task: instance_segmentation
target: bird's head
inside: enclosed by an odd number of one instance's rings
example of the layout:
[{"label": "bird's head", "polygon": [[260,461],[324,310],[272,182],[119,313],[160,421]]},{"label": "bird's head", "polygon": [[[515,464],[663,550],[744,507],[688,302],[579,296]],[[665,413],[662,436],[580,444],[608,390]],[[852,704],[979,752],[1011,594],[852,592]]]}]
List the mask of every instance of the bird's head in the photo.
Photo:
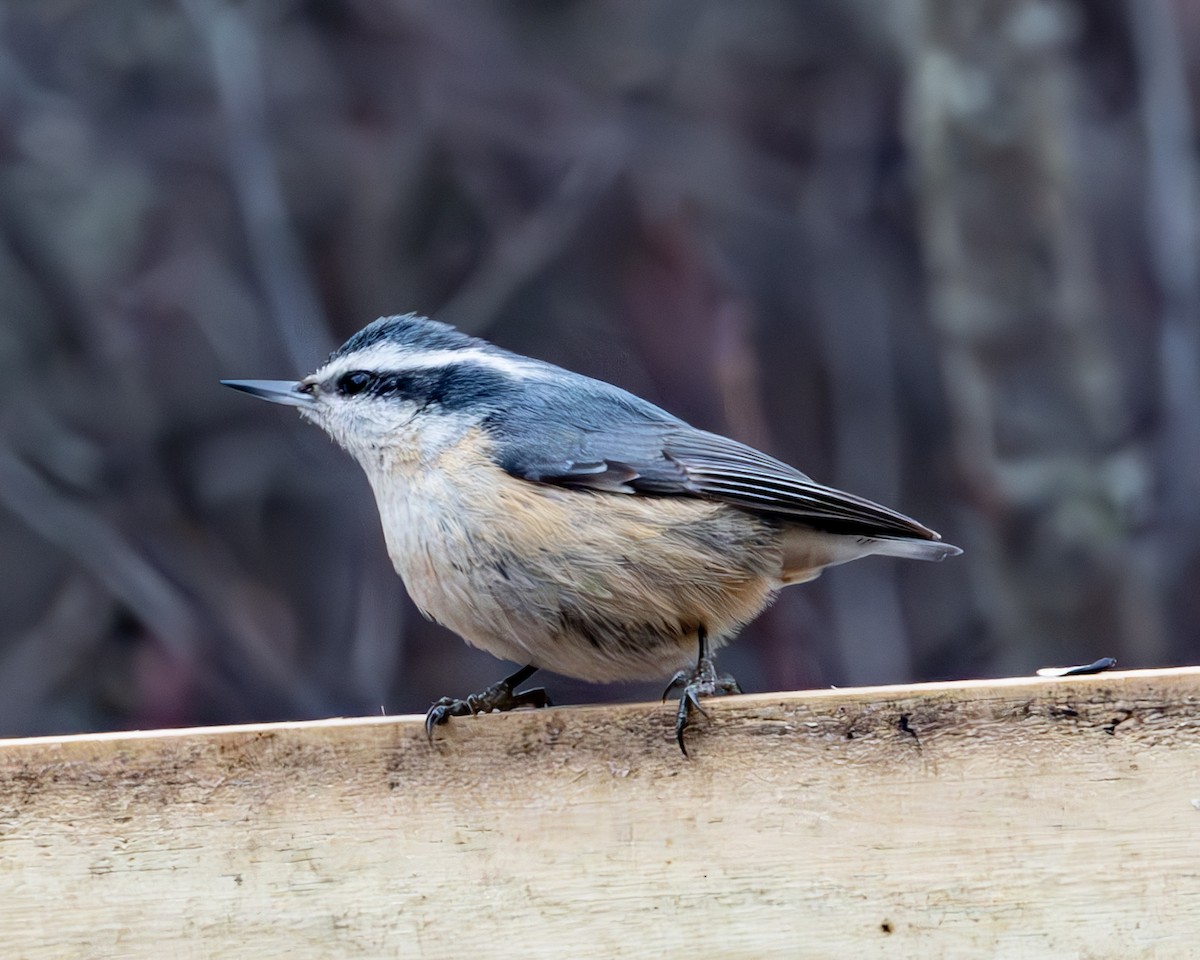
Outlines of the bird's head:
[{"label": "bird's head", "polygon": [[318,370],[298,381],[226,380],[223,384],[269,401],[294,406],[366,466],[378,463],[381,455],[400,447],[419,457],[432,455],[493,414],[522,380],[537,373],[540,364],[463,333],[445,324],[411,314],[380,318],[349,338]]}]

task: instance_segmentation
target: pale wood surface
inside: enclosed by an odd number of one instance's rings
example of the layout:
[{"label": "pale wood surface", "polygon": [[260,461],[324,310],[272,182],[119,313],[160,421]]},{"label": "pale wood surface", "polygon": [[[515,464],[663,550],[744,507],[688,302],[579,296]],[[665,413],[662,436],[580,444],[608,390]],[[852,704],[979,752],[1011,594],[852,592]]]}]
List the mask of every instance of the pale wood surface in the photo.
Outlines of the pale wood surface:
[{"label": "pale wood surface", "polygon": [[672,740],[670,708],[652,704],[560,709],[455,721],[431,748],[415,717],[0,741],[0,957],[240,957],[304,959],[319,957],[770,957],[1073,958],[1196,957],[1200,945],[1200,668],[1055,680],[1016,680],[749,696],[714,702],[691,738],[693,759],[682,759]]}]

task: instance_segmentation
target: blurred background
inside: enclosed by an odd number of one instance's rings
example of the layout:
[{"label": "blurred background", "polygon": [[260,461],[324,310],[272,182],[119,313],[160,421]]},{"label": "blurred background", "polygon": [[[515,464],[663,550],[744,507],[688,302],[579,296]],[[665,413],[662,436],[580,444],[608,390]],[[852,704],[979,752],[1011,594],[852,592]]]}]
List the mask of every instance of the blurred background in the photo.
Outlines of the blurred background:
[{"label": "blurred background", "polygon": [[[790,590],[721,657],[747,690],[1005,675],[1113,655],[1126,667],[1195,662],[1200,656],[1200,295],[1196,147],[1200,4],[1194,0],[466,0],[7,1],[0,19],[0,735],[424,710],[437,695],[469,693],[510,671],[417,615],[388,563],[369,486],[354,463],[292,412],[220,388],[218,377],[297,378],[375,316],[418,310],[522,351],[631,388],[693,422],[757,445],[821,479],[920,518],[967,552],[941,565],[867,559]],[[546,677],[557,703],[658,695],[659,686],[597,687]]]}]

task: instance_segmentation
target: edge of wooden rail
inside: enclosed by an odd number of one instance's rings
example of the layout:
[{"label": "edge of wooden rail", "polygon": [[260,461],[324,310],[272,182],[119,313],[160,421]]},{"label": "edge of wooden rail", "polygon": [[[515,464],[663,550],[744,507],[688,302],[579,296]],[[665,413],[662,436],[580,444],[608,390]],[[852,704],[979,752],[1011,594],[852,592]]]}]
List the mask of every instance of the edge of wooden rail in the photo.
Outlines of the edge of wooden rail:
[{"label": "edge of wooden rail", "polygon": [[[740,716],[752,716],[765,707],[808,705],[815,709],[831,704],[860,704],[920,700],[932,706],[999,696],[1059,697],[1106,692],[1115,700],[1134,693],[1142,695],[1148,687],[1200,692],[1200,666],[1177,667],[1105,672],[1091,675],[1055,678],[1030,676],[755,693],[704,700],[704,708],[710,715],[718,714],[727,724]],[[99,744],[162,739],[308,731],[350,731],[357,728],[402,726],[424,737],[424,716],[413,714],[354,717],[338,717],[310,720],[131,730],[6,738],[0,737],[0,751],[57,744]],[[673,723],[673,707],[652,701],[557,706],[537,711],[526,710],[451,720],[449,725],[435,730],[435,741],[445,741],[471,723],[507,721],[513,723],[550,718],[567,725],[575,721],[593,728],[601,717],[617,722],[668,716]],[[706,723],[700,717],[688,736],[702,742]]]}]

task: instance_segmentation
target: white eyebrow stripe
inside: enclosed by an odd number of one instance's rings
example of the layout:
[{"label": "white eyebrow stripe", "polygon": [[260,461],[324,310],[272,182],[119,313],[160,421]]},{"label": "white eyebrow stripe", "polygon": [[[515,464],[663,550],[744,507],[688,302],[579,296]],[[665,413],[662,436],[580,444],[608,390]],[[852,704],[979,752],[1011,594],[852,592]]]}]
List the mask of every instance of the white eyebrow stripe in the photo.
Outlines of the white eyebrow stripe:
[{"label": "white eyebrow stripe", "polygon": [[358,370],[403,372],[412,370],[431,369],[467,363],[494,369],[519,380],[528,377],[535,370],[535,362],[499,354],[481,348],[424,350],[379,342],[369,348],[336,358],[317,371],[316,376],[322,380],[338,377],[347,372]]}]

